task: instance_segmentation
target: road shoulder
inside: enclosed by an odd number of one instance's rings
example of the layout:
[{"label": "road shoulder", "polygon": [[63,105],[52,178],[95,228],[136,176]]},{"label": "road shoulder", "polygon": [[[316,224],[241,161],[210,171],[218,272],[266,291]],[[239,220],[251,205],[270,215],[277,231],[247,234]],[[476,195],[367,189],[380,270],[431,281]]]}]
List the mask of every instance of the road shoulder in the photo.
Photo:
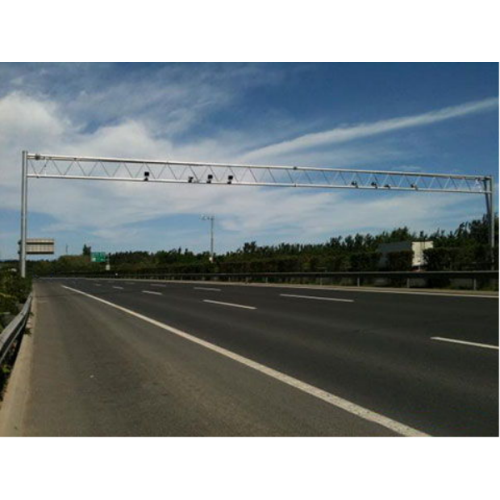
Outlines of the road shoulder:
[{"label": "road shoulder", "polygon": [[27,326],[29,334],[24,333],[11,376],[8,380],[4,398],[0,408],[0,437],[16,437],[22,435],[22,427],[28,398],[30,389],[30,377],[34,345],[35,327],[37,304],[36,296],[34,294],[32,305],[31,314]]}]

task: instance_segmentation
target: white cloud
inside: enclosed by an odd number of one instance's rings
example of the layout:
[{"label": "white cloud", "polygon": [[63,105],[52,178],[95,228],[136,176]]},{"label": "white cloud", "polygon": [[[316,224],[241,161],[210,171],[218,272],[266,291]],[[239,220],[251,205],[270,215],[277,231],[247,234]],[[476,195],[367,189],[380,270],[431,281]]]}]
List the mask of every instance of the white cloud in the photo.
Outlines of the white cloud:
[{"label": "white cloud", "polygon": [[[251,64],[179,64],[143,66],[139,64],[123,65],[96,63],[51,64],[24,64],[18,65],[2,64],[0,68],[0,98],[15,89],[37,100],[49,98],[59,103],[61,116],[70,117],[74,124],[90,130],[106,125],[115,125],[128,120],[138,120],[150,126],[156,136],[164,137],[183,134],[192,127],[198,126],[209,113],[226,109],[237,102],[245,90],[265,85],[277,85],[284,77],[284,69]],[[301,71],[298,67],[287,71]]]},{"label": "white cloud", "polygon": [[[163,185],[150,183],[76,182],[49,180],[31,180],[30,185],[30,212],[47,215],[53,221],[40,228],[46,234],[57,237],[57,233],[70,232],[83,234],[114,248],[153,248],[187,246],[200,250],[206,247],[202,223],[194,229],[172,226],[162,235],[147,222],[181,214],[197,217],[202,213],[215,213],[220,231],[217,241],[218,249],[234,248],[249,240],[265,242],[288,241],[321,241],[334,234],[386,229],[402,224],[430,230],[438,217],[444,220],[447,214],[453,215],[455,221],[480,214],[483,208],[473,199],[458,196],[432,197],[420,194],[405,196],[389,193],[378,197],[354,195],[342,192],[327,192],[234,187]],[[52,100],[38,98],[15,92],[0,98],[0,209],[19,210],[20,152],[25,149],[50,153],[221,161],[236,160],[239,151],[253,147],[256,141],[255,136],[233,131],[223,131],[213,138],[181,143],[157,135],[154,127],[146,120],[128,118],[119,123],[99,127],[90,132],[70,120],[60,104]],[[291,158],[292,151],[297,148],[296,160],[311,164],[321,161],[333,165],[337,162],[364,162],[368,160],[403,157],[403,151],[371,145],[352,148],[342,147],[332,152],[306,150],[316,139],[280,149],[273,150],[284,159]],[[338,142],[402,127],[423,125],[492,107],[493,100],[460,106],[410,118],[390,120],[323,133]],[[8,251],[12,258],[15,254],[15,239],[9,239],[9,243],[2,242],[2,256]],[[263,129],[262,136],[270,132]]]},{"label": "white cloud", "polygon": [[495,110],[498,106],[498,98],[489,98],[483,100],[445,108],[418,115],[394,118],[370,123],[365,123],[352,126],[344,126],[325,131],[303,135],[294,139],[273,144],[248,152],[240,157],[240,161],[252,161],[279,156],[320,146],[337,144],[386,133],[415,127],[419,127],[486,111]]},{"label": "white cloud", "polygon": [[0,99],[0,146],[4,149],[13,148],[22,144],[26,147],[37,147],[45,143],[51,143],[64,133],[70,125],[67,121],[58,114],[57,106],[54,102],[29,99],[21,93],[14,92]]}]

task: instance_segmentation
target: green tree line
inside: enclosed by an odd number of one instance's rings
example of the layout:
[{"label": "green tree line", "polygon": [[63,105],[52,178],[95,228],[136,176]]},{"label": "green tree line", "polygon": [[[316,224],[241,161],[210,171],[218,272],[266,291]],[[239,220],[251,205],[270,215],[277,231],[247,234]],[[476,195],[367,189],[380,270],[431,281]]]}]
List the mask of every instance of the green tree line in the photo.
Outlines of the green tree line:
[{"label": "green tree line", "polygon": [[[324,243],[312,244],[282,243],[275,245],[259,245],[254,241],[245,243],[242,247],[216,256],[214,263],[209,263],[209,252],[195,253],[187,249],[179,248],[155,252],[139,251],[116,252],[109,255],[112,272],[147,272],[154,271],[177,272],[256,272],[357,271],[378,270],[380,255],[377,251],[380,244],[402,241],[434,241],[434,248],[425,251],[426,269],[431,270],[463,270],[488,269],[492,266],[488,241],[488,221],[484,218],[462,223],[453,231],[438,230],[432,233],[410,231],[407,226],[375,234],[360,234],[332,237]],[[105,263],[90,263],[90,248],[86,244],[80,256],[62,256],[55,260],[34,261],[29,263],[31,273],[38,275],[61,274],[73,272],[98,272],[104,270]],[[392,252],[388,257],[386,269],[397,271],[411,270],[412,265],[412,252]],[[496,228],[495,241],[498,249],[498,217],[496,217]],[[493,263],[498,269],[498,259]]]}]

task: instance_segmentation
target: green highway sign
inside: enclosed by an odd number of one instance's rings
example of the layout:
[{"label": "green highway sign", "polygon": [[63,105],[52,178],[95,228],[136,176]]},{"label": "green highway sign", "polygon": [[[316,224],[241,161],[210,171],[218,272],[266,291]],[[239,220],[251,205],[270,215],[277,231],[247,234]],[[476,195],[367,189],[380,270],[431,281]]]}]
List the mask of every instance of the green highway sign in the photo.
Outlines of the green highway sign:
[{"label": "green highway sign", "polygon": [[105,252],[92,252],[91,255],[91,262],[102,263],[106,263],[107,261],[107,256]]}]

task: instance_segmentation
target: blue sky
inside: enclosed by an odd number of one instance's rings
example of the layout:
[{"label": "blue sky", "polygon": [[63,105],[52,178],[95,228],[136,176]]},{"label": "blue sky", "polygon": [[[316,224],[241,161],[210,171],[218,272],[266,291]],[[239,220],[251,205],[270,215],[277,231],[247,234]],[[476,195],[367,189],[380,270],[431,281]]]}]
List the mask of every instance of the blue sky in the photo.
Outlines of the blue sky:
[{"label": "blue sky", "polygon": [[[56,153],[202,161],[217,161],[333,167],[468,173],[498,175],[498,65],[470,63],[304,64],[0,64],[0,258],[14,258],[19,229],[20,150]],[[30,180],[30,237],[55,237],[60,255],[68,244],[70,252],[79,252],[84,243],[90,243],[95,250],[166,249],[179,246],[201,251],[208,247],[208,224],[200,220],[201,213],[215,213],[217,220],[216,251],[226,251],[252,240],[263,243],[324,241],[333,235],[382,230],[405,224],[415,230],[448,229],[484,213],[484,200],[478,196],[313,191],[149,185],[147,192],[141,186],[107,183]]]}]

